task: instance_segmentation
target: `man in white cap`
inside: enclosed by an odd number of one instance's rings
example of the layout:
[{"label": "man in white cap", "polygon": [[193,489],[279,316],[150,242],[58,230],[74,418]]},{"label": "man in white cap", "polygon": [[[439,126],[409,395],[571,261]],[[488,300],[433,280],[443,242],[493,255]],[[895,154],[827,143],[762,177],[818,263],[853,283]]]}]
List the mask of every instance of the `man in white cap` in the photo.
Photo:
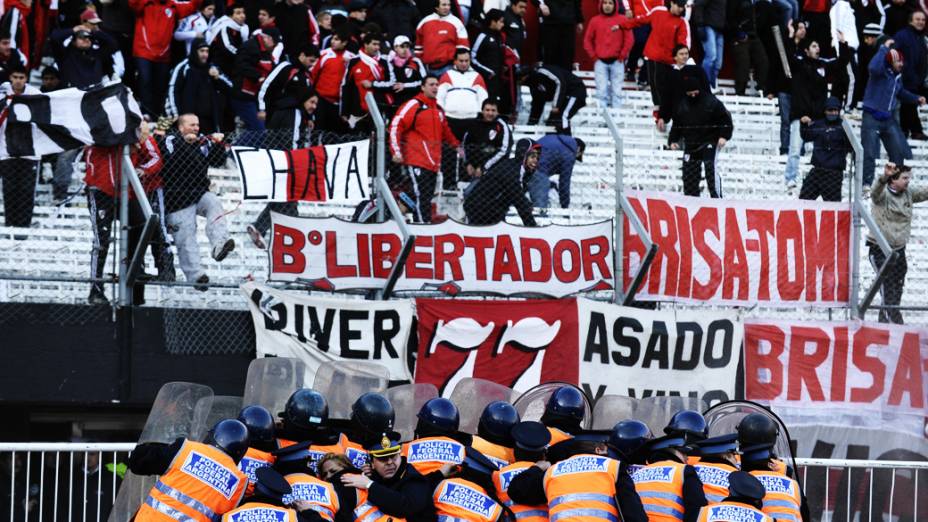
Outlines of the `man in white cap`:
[{"label": "man in white cap", "polygon": [[410,39],[405,35],[398,35],[393,40],[392,50],[386,55],[381,55],[380,64],[384,73],[382,79],[374,82],[374,88],[392,95],[391,109],[400,106],[420,92],[421,88],[421,83],[426,74],[426,68],[420,59],[414,56]]}]

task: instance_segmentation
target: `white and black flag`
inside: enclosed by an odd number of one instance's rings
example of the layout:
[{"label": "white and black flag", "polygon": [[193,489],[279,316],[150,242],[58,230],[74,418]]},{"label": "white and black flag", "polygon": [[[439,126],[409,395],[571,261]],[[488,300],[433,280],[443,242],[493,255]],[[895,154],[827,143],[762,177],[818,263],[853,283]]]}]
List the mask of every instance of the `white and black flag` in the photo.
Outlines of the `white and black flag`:
[{"label": "white and black flag", "polygon": [[39,95],[18,95],[3,101],[0,116],[0,158],[13,157],[35,157],[73,149],[87,145],[112,146],[134,143],[137,139],[137,130],[142,120],[140,109],[130,90],[120,83],[85,91],[70,88]]}]

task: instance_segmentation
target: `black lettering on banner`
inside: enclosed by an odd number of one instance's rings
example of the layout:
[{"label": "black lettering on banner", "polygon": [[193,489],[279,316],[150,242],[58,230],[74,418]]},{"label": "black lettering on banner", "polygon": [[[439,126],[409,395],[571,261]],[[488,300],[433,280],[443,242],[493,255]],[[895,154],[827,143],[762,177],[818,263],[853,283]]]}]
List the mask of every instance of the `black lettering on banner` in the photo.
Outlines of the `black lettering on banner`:
[{"label": "black lettering on banner", "polygon": [[[114,85],[85,92],[81,98],[80,109],[82,118],[88,125],[94,144],[101,146],[112,146],[129,143],[129,139],[134,138],[136,130],[141,123],[141,117],[129,110],[128,91],[121,85]],[[69,138],[78,143],[67,130],[64,130],[60,138]],[[68,109],[60,106],[64,100],[59,100],[54,103],[54,110]],[[49,135],[58,145],[63,145],[59,138]],[[63,129],[65,127],[53,126]]]},{"label": "black lettering on banner", "polygon": [[583,359],[586,362],[591,362],[594,355],[599,355],[601,364],[608,364],[608,342],[606,338],[605,318],[604,314],[596,312],[591,312],[590,317],[588,331],[586,337],[586,344]]},{"label": "black lettering on banner", "polygon": [[[344,193],[346,200],[349,196],[349,188],[353,176],[356,180],[358,186],[361,190],[362,197],[365,193],[361,180],[361,178],[357,155],[357,146],[351,146],[350,154],[346,171]],[[333,175],[337,170],[338,169],[333,169]]]},{"label": "black lettering on banner", "polygon": [[663,321],[655,321],[652,326],[651,333],[642,363],[642,368],[650,368],[652,361],[656,361],[660,369],[669,369],[669,336],[666,325]]},{"label": "black lettering on banner", "polygon": [[617,365],[630,367],[635,365],[640,357],[641,347],[639,340],[636,336],[628,336],[624,335],[625,328],[629,328],[633,331],[639,333],[643,332],[644,328],[638,320],[630,317],[619,317],[613,325],[613,337],[620,348],[624,347],[628,348],[628,353],[626,356],[617,350],[612,353],[612,359]]},{"label": "black lettering on banner", "polygon": [[[695,322],[678,322],[676,325],[676,332],[677,336],[672,368],[675,370],[694,370],[699,364],[703,333],[700,325]],[[688,360],[684,358],[684,352],[687,348],[688,343],[690,347]],[[687,343],[687,334],[692,333],[692,338],[691,342]]]},{"label": "black lettering on banner", "polygon": [[298,340],[302,343],[307,341],[304,332],[304,309],[303,305],[295,304],[294,307],[294,329]]},{"label": "black lettering on banner", "polygon": [[591,398],[591,402],[594,404],[600,398],[605,395],[607,387],[606,385],[597,385],[597,389],[596,392],[593,392],[589,383],[581,383],[581,386],[586,395]]},{"label": "black lettering on banner", "polygon": [[320,325],[317,308],[311,306],[307,308],[310,319],[310,335],[315,341],[318,348],[324,352],[328,352],[330,345],[330,338],[335,314],[335,310],[331,309],[325,309],[324,322]]},{"label": "black lettering on banner", "polygon": [[[706,337],[706,348],[704,354],[704,363],[707,368],[723,368],[728,365],[732,356],[733,348],[734,326],[730,320],[718,319],[709,324]],[[715,339],[720,332],[722,335],[722,352],[718,358],[714,357]]]},{"label": "black lettering on banner", "polygon": [[382,349],[386,350],[388,356],[393,359],[397,359],[399,356],[394,344],[394,340],[400,331],[400,320],[399,313],[395,310],[378,310],[374,312],[374,346],[373,358],[378,360],[384,358],[382,354]]},{"label": "black lettering on banner", "polygon": [[[277,319],[275,320],[266,313],[262,313],[264,320],[264,328],[270,331],[280,331],[286,328],[287,324],[287,309],[285,304],[281,302],[269,308],[273,311],[277,314]],[[260,309],[262,309],[261,301],[264,294],[259,290],[254,290],[251,295],[252,302]]]},{"label": "black lettering on banner", "polygon": [[730,400],[727,393],[723,390],[709,390],[704,392],[702,398],[710,407],[718,403],[725,402]]},{"label": "black lettering on banner", "polygon": [[339,319],[340,327],[340,355],[345,358],[352,359],[368,359],[368,352],[365,350],[354,350],[350,348],[351,341],[362,339],[362,330],[351,328],[351,321],[366,321],[369,315],[367,310],[341,310]]}]

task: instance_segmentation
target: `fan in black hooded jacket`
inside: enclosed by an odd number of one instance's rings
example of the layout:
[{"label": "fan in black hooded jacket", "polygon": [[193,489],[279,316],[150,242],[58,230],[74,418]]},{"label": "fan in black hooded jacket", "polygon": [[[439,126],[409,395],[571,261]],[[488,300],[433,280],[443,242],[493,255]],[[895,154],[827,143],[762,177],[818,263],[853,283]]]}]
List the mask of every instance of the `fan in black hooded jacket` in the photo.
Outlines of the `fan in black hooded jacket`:
[{"label": "fan in black hooded jacket", "polygon": [[725,144],[732,137],[733,127],[731,116],[721,101],[703,88],[699,79],[694,76],[684,79],[684,91],[686,95],[677,102],[668,141],[672,149],[680,146],[678,144],[682,138],[684,152],[682,169],[684,190],[685,195],[700,196],[701,165],[705,170],[705,177],[711,197],[717,198],[722,196],[721,181],[716,174],[715,163],[717,149]]},{"label": "fan in black hooded jacket", "polygon": [[232,81],[209,61],[209,46],[200,38],[192,43],[190,54],[172,70],[165,109],[168,116],[174,117],[191,112],[199,117],[201,130],[207,134],[218,131],[225,105],[225,98],[232,88]]}]

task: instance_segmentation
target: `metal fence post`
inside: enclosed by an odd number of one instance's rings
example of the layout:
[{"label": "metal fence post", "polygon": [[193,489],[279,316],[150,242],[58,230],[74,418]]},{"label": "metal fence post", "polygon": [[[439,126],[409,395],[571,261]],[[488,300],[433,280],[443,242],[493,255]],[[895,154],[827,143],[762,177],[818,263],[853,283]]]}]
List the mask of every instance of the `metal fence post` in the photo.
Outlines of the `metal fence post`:
[{"label": "metal fence post", "polygon": [[385,206],[384,195],[380,193],[381,184],[375,180],[385,178],[386,168],[385,139],[385,121],[372,93],[368,93],[364,99],[367,104],[373,121],[375,126],[375,171],[374,176],[375,182],[373,183],[372,192],[377,194],[377,222],[383,222],[385,214]]},{"label": "metal fence post", "polygon": [[622,202],[622,195],[624,187],[624,168],[623,143],[614,121],[609,113],[607,108],[603,108],[602,115],[613,138],[615,151],[615,188],[614,239],[614,292],[613,303],[620,303],[624,298],[624,293],[622,289],[622,283],[624,279],[623,247],[624,237],[624,224]]},{"label": "metal fence post", "polygon": [[[131,301],[127,278],[129,259],[128,255],[129,249],[128,219],[129,215],[129,198],[128,193],[129,181],[127,175],[120,175],[119,228],[120,232],[119,241],[119,269],[118,292],[118,306],[125,307],[130,305]],[[129,147],[127,144],[124,148],[123,162],[130,156]]]},{"label": "metal fence post", "polygon": [[859,210],[862,206],[861,196],[863,175],[863,149],[860,139],[854,132],[849,122],[844,118],[842,125],[854,152],[854,169],[850,188],[851,202],[852,232],[850,262],[850,290],[848,306],[851,320],[860,318],[858,307],[860,278],[860,235],[863,227]]}]

